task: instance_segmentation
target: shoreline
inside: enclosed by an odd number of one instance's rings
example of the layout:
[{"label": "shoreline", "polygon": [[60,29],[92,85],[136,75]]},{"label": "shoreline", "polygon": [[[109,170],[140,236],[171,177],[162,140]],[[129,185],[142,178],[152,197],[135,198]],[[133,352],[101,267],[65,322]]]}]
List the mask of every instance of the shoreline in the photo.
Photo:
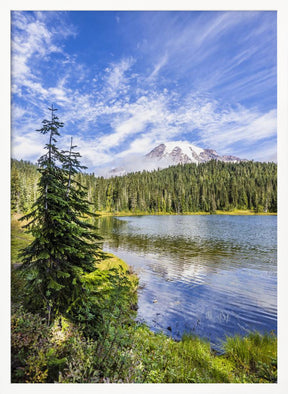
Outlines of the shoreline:
[{"label": "shoreline", "polygon": [[208,215],[217,215],[240,216],[277,216],[277,212],[256,212],[249,210],[241,210],[225,211],[221,211],[217,210],[215,213],[205,212],[189,212],[177,213],[169,212],[171,213],[163,212],[129,212],[131,211],[125,212],[116,212],[96,211],[95,213],[101,217],[113,216],[115,217],[138,216],[184,216],[191,215],[189,216]]}]

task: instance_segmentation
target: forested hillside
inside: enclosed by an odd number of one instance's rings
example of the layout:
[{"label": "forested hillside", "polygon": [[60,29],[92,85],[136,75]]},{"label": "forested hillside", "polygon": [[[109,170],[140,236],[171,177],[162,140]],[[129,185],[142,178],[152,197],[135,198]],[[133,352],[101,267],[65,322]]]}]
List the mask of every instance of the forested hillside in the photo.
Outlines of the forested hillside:
[{"label": "forested hillside", "polygon": [[28,162],[23,160],[19,161],[12,159],[11,164],[11,207],[12,211],[21,212],[27,212],[31,207],[31,206],[36,199],[37,193],[37,185],[39,178],[39,174],[36,166]]},{"label": "forested hillside", "polygon": [[[277,212],[277,165],[273,163],[248,162],[236,163],[225,163],[218,161],[211,161],[199,165],[189,164],[174,166],[161,170],[150,172],[144,171],[107,179],[100,177],[96,177],[92,174],[78,174],[79,181],[88,188],[88,198],[92,205],[94,211],[123,212],[170,213],[201,212],[214,212],[218,210],[228,211],[235,209],[242,209],[255,210],[255,212]],[[27,212],[35,200],[37,187],[38,175],[36,166],[23,161],[12,160],[11,183],[11,198],[12,210],[20,212]]]}]

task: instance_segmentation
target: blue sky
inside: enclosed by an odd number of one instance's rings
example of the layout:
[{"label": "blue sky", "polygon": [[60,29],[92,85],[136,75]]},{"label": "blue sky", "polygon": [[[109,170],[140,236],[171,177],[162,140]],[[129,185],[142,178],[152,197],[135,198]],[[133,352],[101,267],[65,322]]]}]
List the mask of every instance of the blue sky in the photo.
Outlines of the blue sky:
[{"label": "blue sky", "polygon": [[135,155],[143,155],[162,142],[185,140],[203,148],[213,148],[220,154],[231,154],[244,158],[265,161],[277,161],[277,13],[267,11],[234,11],[228,12],[200,11],[133,11],[82,11],[62,12],[58,11],[28,12],[15,11],[11,13],[12,29],[11,39],[12,57],[12,157],[35,162],[39,157],[46,142],[46,137],[36,132],[41,126],[41,121],[49,116],[48,108],[53,103],[58,109],[58,116],[65,124],[59,144],[66,149],[72,135],[82,156],[82,163],[88,166],[88,171],[100,174],[103,168],[111,168]]}]

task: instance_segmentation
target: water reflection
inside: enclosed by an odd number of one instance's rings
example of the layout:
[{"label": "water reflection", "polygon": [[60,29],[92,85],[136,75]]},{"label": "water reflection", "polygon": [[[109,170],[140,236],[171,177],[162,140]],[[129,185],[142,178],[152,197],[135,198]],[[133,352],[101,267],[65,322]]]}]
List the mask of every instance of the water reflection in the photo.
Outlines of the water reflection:
[{"label": "water reflection", "polygon": [[277,278],[276,256],[277,218],[262,216],[257,217],[225,216],[212,216],[154,216],[119,218],[102,218],[98,220],[99,231],[105,239],[104,248],[113,252],[133,266],[140,278],[139,305],[138,316],[148,324],[152,329],[161,330],[179,339],[186,330],[210,339],[215,345],[227,335],[255,330],[264,331],[276,330]]}]

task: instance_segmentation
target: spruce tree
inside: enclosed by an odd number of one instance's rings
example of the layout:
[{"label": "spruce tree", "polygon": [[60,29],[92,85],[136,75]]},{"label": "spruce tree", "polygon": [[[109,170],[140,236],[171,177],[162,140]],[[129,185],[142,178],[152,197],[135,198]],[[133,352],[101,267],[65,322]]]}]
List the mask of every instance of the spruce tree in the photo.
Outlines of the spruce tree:
[{"label": "spruce tree", "polygon": [[83,273],[95,270],[94,261],[96,254],[102,254],[96,242],[99,238],[92,230],[92,226],[83,221],[90,215],[88,202],[86,198],[86,192],[82,185],[75,180],[75,174],[84,168],[79,163],[79,153],[75,153],[72,143],[69,151],[60,151],[57,147],[57,138],[60,134],[59,130],[64,125],[54,113],[58,110],[51,107],[51,120],[43,120],[43,125],[39,132],[49,137],[49,141],[45,146],[47,153],[41,156],[38,162],[40,177],[38,185],[38,197],[29,214],[23,216],[20,220],[28,220],[28,224],[24,226],[34,237],[33,242],[22,251],[22,268],[27,279],[30,297],[28,301],[31,306],[36,305],[39,309],[39,303],[35,302],[35,297],[42,302],[49,324],[58,313],[64,313],[71,304],[84,290],[81,285],[81,277]]},{"label": "spruce tree", "polygon": [[20,181],[19,172],[15,165],[13,161],[12,160],[11,171],[11,188],[10,193],[11,191],[11,211],[14,212],[18,212],[19,208],[20,198]]}]

